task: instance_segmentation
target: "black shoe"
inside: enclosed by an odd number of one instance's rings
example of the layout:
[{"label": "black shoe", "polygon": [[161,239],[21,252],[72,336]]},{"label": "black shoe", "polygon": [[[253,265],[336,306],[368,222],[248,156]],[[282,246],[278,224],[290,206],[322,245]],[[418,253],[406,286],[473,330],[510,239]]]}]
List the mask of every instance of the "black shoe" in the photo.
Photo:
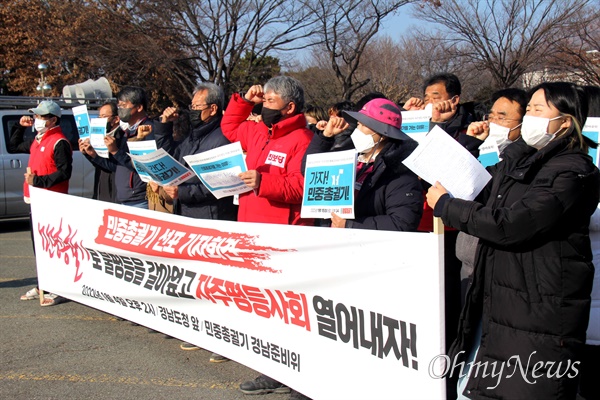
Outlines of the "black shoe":
[{"label": "black shoe", "polygon": [[251,381],[247,381],[241,384],[239,388],[245,394],[251,394],[255,395],[259,394],[276,393],[290,393],[290,388],[279,382],[265,375],[261,375]]},{"label": "black shoe", "polygon": [[289,400],[312,400],[312,399],[295,390],[291,390],[291,393],[288,399]]}]

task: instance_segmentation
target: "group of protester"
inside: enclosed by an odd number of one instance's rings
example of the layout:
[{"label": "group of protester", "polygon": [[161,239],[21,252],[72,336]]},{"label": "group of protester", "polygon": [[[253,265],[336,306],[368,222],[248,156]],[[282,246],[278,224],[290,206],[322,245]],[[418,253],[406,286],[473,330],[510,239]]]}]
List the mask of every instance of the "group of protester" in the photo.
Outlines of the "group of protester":
[{"label": "group of protester", "polygon": [[[292,77],[278,76],[241,94],[233,94],[226,109],[224,91],[212,82],[196,86],[189,111],[168,106],[158,119],[149,119],[146,93],[139,87],[125,87],[117,96],[117,102],[104,104],[98,115],[107,119],[105,143],[110,156],[100,158],[88,140],[79,140],[79,150],[96,166],[95,197],[101,200],[196,218],[324,227],[402,231],[432,231],[433,216],[441,217],[445,225],[445,286],[447,351],[451,359],[505,364],[515,357],[544,361],[542,369],[529,366],[522,377],[508,379],[472,374],[457,380],[448,377],[448,398],[531,398],[574,399],[577,393],[585,399],[600,398],[596,357],[600,348],[600,304],[590,311],[594,267],[590,236],[596,239],[600,230],[600,173],[587,152],[598,145],[581,133],[588,116],[600,116],[600,87],[583,87],[567,82],[543,83],[526,92],[520,89],[505,89],[493,94],[489,111],[481,104],[460,103],[461,87],[457,76],[443,72],[425,80],[422,97],[411,98],[400,107],[380,93],[370,93],[355,104],[346,101],[332,105],[328,112],[305,104],[302,85]],[[452,197],[440,182],[424,182],[402,163],[419,144],[402,131],[402,111],[431,109],[430,129],[437,125],[476,156],[485,140],[495,139],[502,161],[487,168],[493,178],[473,202]],[[128,141],[152,140],[185,166],[185,157],[239,141],[246,157],[247,170],[238,176],[251,190],[239,196],[239,206],[230,197],[216,199],[197,177],[175,187],[142,182],[128,155]],[[30,110],[35,119],[25,115],[10,136],[12,150],[30,152],[30,171],[25,176],[24,192],[27,199],[29,185],[67,193],[71,167],[71,149],[60,129],[61,108],[49,100]],[[305,163],[309,154],[356,149],[355,219],[345,219],[334,213],[328,221],[301,218]],[[239,386],[245,394],[290,393],[289,387],[263,374]],[[566,360],[582,362],[576,378],[566,375]],[[23,141],[23,131],[33,125],[38,135],[30,142]],[[38,287],[24,294],[23,301],[40,297]],[[600,302],[600,283],[596,277],[594,301]],[[61,299],[54,295],[44,305],[54,305]],[[291,399],[307,398],[292,390]],[[214,353],[210,361],[227,361]],[[182,344],[183,349],[194,349],[194,345]]]}]

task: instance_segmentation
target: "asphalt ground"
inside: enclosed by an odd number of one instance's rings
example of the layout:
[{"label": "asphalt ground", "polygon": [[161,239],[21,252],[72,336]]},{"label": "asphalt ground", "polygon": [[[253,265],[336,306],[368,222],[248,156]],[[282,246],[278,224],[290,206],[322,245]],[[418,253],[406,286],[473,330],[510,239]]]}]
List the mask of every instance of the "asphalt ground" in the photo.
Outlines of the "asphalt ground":
[{"label": "asphalt ground", "polygon": [[266,400],[280,400],[289,398],[288,394],[272,394],[257,396],[245,395],[238,390],[239,383],[257,377],[257,372],[233,361],[218,363],[209,362],[210,352],[205,350],[187,351],[179,350],[180,341],[157,332],[151,332],[145,327],[120,320],[109,314],[72,301],[50,307],[41,307],[38,300],[20,301],[19,297],[35,285],[36,267],[30,235],[28,220],[0,221],[0,399],[192,399],[221,400],[225,399]]}]

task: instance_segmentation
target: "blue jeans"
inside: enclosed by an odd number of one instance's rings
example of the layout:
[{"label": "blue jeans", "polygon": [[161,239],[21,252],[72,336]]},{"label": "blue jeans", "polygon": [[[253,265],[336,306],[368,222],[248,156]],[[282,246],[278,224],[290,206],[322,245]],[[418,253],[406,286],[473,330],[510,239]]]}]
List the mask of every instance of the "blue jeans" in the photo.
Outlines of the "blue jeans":
[{"label": "blue jeans", "polygon": [[148,209],[148,200],[144,200],[140,202],[128,202],[120,203],[123,205],[139,208],[146,209]]}]

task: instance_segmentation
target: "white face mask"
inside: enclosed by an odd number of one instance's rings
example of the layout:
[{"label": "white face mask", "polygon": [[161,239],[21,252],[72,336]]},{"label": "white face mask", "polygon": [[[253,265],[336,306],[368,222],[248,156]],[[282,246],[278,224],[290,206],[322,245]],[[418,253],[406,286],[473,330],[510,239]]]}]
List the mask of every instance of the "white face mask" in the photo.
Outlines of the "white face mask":
[{"label": "white face mask", "polygon": [[47,121],[45,120],[36,118],[34,121],[34,127],[38,134],[42,134],[46,132],[48,129],[46,126]]},{"label": "white face mask", "polygon": [[551,119],[547,118],[531,116],[523,116],[523,121],[521,129],[521,135],[526,143],[530,146],[539,150],[548,144],[555,136],[558,131],[551,134],[547,133],[548,126],[550,121],[562,118],[559,116]]},{"label": "white face mask", "polygon": [[497,144],[500,153],[510,144],[514,142],[508,138],[511,131],[518,128],[522,124],[520,124],[513,128],[504,127],[500,125],[496,124],[492,122],[493,123],[489,123],[489,136],[495,140]]},{"label": "white face mask", "polygon": [[363,154],[368,152],[376,145],[373,139],[373,135],[365,134],[357,128],[356,128],[351,135],[351,139],[357,152]]},{"label": "white face mask", "polygon": [[124,131],[128,129],[129,128],[129,124],[128,123],[121,120],[120,120],[119,124],[122,130],[124,130]]}]

